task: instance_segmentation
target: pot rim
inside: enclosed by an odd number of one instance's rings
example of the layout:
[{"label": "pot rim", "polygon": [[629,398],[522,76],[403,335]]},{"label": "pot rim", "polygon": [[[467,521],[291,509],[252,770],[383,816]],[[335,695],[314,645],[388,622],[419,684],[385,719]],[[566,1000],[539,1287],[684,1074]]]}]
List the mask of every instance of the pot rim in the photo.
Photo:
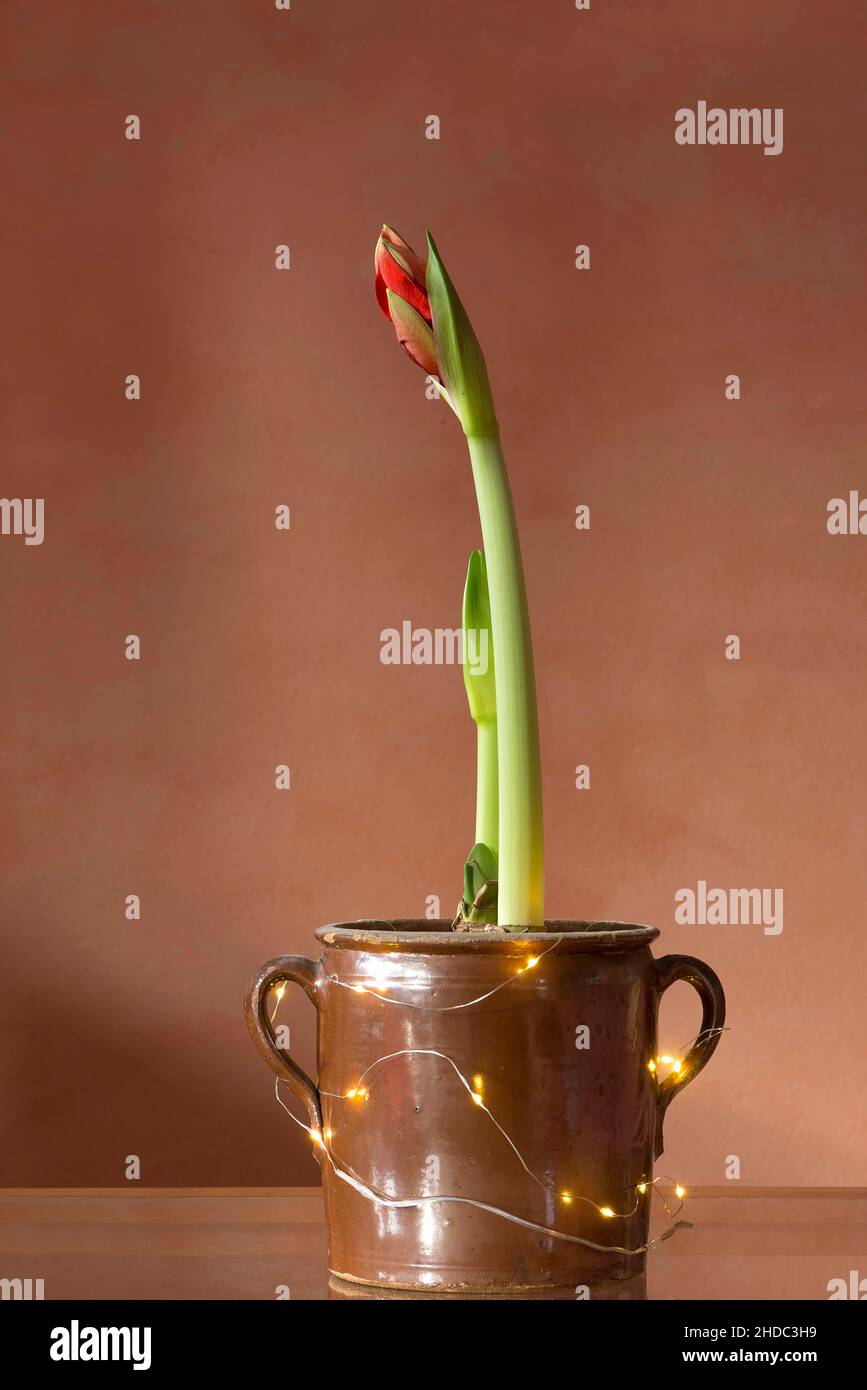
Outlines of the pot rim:
[{"label": "pot rim", "polygon": [[570,920],[546,920],[544,930],[501,931],[451,931],[449,919],[360,919],[356,921],[327,924],[315,929],[315,938],[324,944],[341,949],[390,950],[416,951],[420,948],[436,952],[524,955],[527,944],[560,952],[617,952],[647,946],[659,936],[659,929],[649,925],[616,921]]}]

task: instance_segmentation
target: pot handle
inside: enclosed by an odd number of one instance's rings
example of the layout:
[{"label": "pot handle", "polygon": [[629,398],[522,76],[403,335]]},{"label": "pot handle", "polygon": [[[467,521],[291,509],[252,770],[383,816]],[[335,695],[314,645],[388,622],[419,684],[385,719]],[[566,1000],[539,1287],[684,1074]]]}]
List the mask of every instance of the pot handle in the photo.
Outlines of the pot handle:
[{"label": "pot handle", "polygon": [[656,986],[660,997],[670,985],[679,980],[685,980],[695,988],[702,1002],[702,1019],[700,1032],[683,1060],[680,1072],[671,1073],[658,1085],[655,1157],[659,1157],[663,1149],[663,1118],[668,1106],[676,1094],[692,1081],[710,1059],[718,1044],[725,1021],[726,1005],[722,984],[713,969],[699,959],[686,955],[672,954],[655,960]]},{"label": "pot handle", "polygon": [[305,1104],[311,1126],[321,1131],[323,1122],[320,1095],[317,1087],[286,1051],[279,1048],[267,1012],[268,995],[275,985],[287,981],[300,985],[318,1010],[320,1006],[321,963],[303,956],[283,955],[272,959],[261,965],[251,980],[245,995],[245,1014],[248,1027],[254,1043],[268,1065],[279,1078],[287,1082],[296,1096]]}]

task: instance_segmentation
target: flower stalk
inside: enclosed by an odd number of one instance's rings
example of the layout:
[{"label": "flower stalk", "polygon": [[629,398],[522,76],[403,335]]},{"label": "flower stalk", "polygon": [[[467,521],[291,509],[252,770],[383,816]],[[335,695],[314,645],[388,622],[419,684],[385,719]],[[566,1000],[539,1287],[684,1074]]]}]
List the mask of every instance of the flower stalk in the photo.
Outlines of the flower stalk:
[{"label": "flower stalk", "polygon": [[519,539],[509,483],[498,435],[485,437],[468,436],[487,566],[497,686],[498,812],[498,922],[505,927],[544,926],[544,850],[539,735],[532,642]]},{"label": "flower stalk", "polygon": [[[446,400],[460,420],[468,442],[482,531],[496,678],[494,720],[478,720],[477,843],[466,868],[470,880],[477,882],[481,867],[497,863],[497,922],[512,930],[544,926],[544,855],[540,758],[534,668],[527,599],[517,525],[486,365],[478,340],[429,233],[426,265],[391,228],[383,227],[375,255],[377,298],[407,352],[443,389]],[[497,814],[493,817],[493,790],[495,774]],[[496,728],[496,769],[492,753]]]}]

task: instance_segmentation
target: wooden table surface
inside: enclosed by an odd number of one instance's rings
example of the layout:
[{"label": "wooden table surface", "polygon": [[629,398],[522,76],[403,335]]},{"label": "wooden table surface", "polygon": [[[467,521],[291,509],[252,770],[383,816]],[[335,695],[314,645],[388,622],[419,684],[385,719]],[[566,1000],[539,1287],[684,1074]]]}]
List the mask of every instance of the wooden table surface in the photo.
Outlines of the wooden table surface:
[{"label": "wooden table surface", "polygon": [[[91,1190],[0,1190],[0,1279],[43,1279],[45,1299],[275,1299],[282,1285],[294,1300],[400,1296],[342,1285],[328,1277],[321,1197],[317,1189],[123,1189]],[[864,1279],[867,1298],[867,1191],[846,1189],[715,1189],[690,1194],[684,1214],[695,1224],[654,1251],[648,1260],[647,1296],[652,1299],[827,1299],[829,1280]]]}]

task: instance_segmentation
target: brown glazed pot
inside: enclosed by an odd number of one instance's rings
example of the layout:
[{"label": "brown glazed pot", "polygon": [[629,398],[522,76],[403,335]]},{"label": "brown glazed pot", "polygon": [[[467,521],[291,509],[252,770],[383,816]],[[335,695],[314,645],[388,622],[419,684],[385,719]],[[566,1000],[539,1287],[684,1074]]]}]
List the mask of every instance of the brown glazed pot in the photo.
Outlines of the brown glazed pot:
[{"label": "brown glazed pot", "polygon": [[[656,928],[616,923],[550,922],[543,933],[454,932],[438,921],[359,922],[319,928],[322,959],[281,956],[261,966],[246,993],[246,1016],[253,1039],[268,1064],[305,1105],[311,1129],[325,1136],[326,1150],[315,1146],[322,1168],[331,1273],[342,1279],[392,1288],[456,1291],[536,1290],[579,1285],[610,1287],[643,1277],[652,1187],[638,1194],[662,1148],[663,1117],[670,1100],[706,1065],[718,1042],[726,1011],[722,986],[710,967],[687,955],[651,956]],[[687,980],[699,993],[703,1008],[701,1031],[678,1074],[659,1081],[647,1064],[656,1056],[659,996],[676,980]],[[269,992],[283,980],[300,984],[318,1011],[318,1078],[315,1084],[278,1045],[269,1018]],[[485,1108],[475,1103],[448,1058],[473,1086],[478,1076]],[[532,1223],[529,1228],[471,1203],[483,1203]],[[545,1233],[552,1229],[591,1242],[586,1246]],[[387,1204],[424,1197],[440,1199],[413,1207]],[[371,1066],[363,1081],[366,1096],[346,1097]]]}]

